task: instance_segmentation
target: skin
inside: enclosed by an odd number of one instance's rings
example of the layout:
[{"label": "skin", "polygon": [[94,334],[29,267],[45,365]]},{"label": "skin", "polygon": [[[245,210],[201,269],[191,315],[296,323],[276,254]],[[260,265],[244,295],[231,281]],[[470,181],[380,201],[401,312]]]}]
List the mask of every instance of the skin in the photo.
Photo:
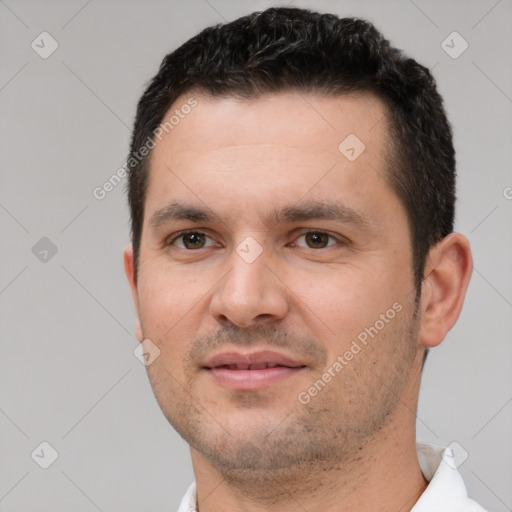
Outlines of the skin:
[{"label": "skin", "polygon": [[[415,302],[409,230],[405,210],[386,180],[385,151],[388,133],[385,106],[373,96],[349,95],[338,97],[288,92],[243,101],[233,98],[213,99],[190,93],[177,100],[171,110],[194,95],[199,105],[159,142],[152,152],[137,279],[131,245],[125,249],[124,262],[137,313],[137,339],[150,339],[162,353],[146,370],[164,416],[190,444],[200,511],[307,510],[409,511],[427,486],[419,467],[415,446],[415,422],[424,348],[438,346],[459,315],[473,266],[467,238],[453,232],[429,251],[419,303]],[[259,348],[273,348],[304,364],[302,371],[261,390],[233,390],[220,385],[202,366],[211,354],[228,348],[246,352]],[[364,224],[336,218],[281,219],[270,216],[273,210],[310,206],[315,202],[325,204],[342,203],[366,218]],[[168,220],[152,226],[154,214],[174,201],[215,213],[216,220]],[[374,325],[395,303],[402,309],[337,372],[332,365],[348,351],[360,332]],[[349,161],[337,147],[350,134],[355,134],[367,147],[355,161]],[[236,250],[250,236],[261,247],[261,254],[249,264]],[[306,404],[297,399],[330,369],[335,376]],[[192,230],[206,235],[204,248],[185,248],[182,230]],[[311,231],[322,232],[320,247],[311,247]]]}]

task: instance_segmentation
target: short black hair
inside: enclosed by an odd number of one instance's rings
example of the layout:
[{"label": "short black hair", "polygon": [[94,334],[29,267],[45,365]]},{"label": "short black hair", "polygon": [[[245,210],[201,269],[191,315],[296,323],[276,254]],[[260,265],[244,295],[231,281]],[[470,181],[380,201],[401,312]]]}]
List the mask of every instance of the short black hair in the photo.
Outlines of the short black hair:
[{"label": "short black hair", "polygon": [[352,93],[372,94],[384,102],[388,112],[389,139],[386,179],[406,209],[410,231],[413,267],[417,298],[421,290],[426,257],[430,248],[453,230],[455,202],[455,157],[450,126],[433,77],[428,69],[392,46],[370,22],[356,18],[345,18],[298,8],[270,8],[226,23],[206,28],[163,59],[159,71],[150,82],[138,103],[129,158],[128,196],[131,215],[131,230],[136,270],[138,265],[146,193],[149,176],[149,154],[141,159],[139,150],[155,139],[155,134],[165,115],[178,97],[186,93],[197,92],[213,97],[255,98],[268,93],[292,91],[320,93],[333,96]]}]

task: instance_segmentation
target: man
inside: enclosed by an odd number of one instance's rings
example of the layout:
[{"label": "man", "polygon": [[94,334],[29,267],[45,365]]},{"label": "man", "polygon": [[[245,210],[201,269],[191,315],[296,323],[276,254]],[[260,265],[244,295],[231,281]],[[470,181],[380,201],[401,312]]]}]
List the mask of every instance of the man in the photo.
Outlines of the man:
[{"label": "man", "polygon": [[195,479],[182,501],[180,511],[248,511],[482,511],[468,496],[450,453],[415,441],[415,423],[421,372],[428,349],[439,345],[459,315],[473,265],[467,238],[453,231],[455,192],[455,164],[451,130],[430,71],[394,49],[369,22],[297,9],[274,8],[205,30],[166,57],[138,104],[130,156],[129,197],[132,219],[132,244],[125,249],[124,261],[137,312],[136,334],[148,354],[148,376],[163,414],[190,445]]}]

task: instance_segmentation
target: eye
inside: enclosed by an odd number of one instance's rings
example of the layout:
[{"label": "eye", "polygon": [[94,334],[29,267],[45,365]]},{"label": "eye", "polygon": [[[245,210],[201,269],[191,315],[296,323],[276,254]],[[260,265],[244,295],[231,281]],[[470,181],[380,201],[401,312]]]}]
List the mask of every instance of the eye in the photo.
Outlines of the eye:
[{"label": "eye", "polygon": [[[318,231],[312,231],[305,233],[297,238],[293,245],[301,247],[305,247],[315,249],[322,249],[336,244],[337,243],[336,239],[332,236],[324,232]],[[303,239],[306,245],[298,242]]]},{"label": "eye", "polygon": [[182,249],[189,250],[201,249],[213,245],[213,242],[210,237],[203,233],[195,231],[191,231],[189,232],[185,232],[180,234],[170,241],[168,245],[173,245],[177,247]]}]

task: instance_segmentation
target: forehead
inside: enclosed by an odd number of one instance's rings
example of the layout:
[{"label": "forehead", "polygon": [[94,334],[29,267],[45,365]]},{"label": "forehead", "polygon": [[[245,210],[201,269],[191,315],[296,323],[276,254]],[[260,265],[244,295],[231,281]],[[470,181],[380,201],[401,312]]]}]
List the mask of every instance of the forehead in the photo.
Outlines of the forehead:
[{"label": "forehead", "polygon": [[269,208],[277,205],[271,202],[283,200],[286,204],[292,204],[307,195],[309,199],[325,200],[327,196],[357,195],[357,189],[366,197],[380,187],[387,194],[392,193],[386,182],[388,135],[386,106],[373,95],[352,94],[333,96],[309,93],[287,92],[268,94],[256,98],[242,99],[230,97],[212,98],[196,92],[190,92],[178,98],[163,118],[160,133],[150,158],[150,173],[145,204],[154,209],[163,206],[172,197],[178,197],[214,208],[220,208],[237,198],[239,206],[255,206],[257,202],[265,201]]},{"label": "forehead", "polygon": [[[344,136],[351,133],[373,144],[382,142],[387,130],[387,117],[385,104],[372,94],[354,93],[337,96],[293,91],[274,93],[247,99],[231,97],[212,97],[192,91],[177,98],[162,120],[162,139],[179,147],[180,152],[198,151],[198,140],[203,150],[233,145],[282,143],[284,135],[290,145],[295,145],[306,151],[322,152],[333,147],[335,141],[341,142]],[[170,121],[167,126],[165,131],[165,121]],[[196,105],[192,108],[188,107],[191,103]]]}]

